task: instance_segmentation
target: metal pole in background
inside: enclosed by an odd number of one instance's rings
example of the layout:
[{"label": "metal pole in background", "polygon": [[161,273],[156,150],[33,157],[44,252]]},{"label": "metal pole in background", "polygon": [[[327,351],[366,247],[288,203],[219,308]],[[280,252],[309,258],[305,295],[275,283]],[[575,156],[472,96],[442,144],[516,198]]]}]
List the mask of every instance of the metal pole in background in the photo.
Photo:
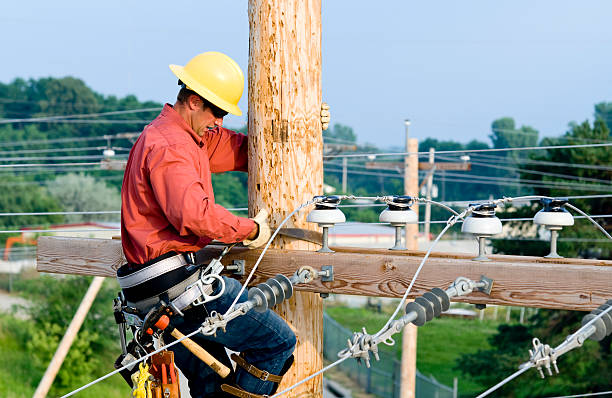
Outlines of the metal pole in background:
[{"label": "metal pole in background", "polygon": [[[431,195],[433,183],[434,166],[435,158],[435,149],[430,147],[429,152],[429,157],[428,162],[431,166],[431,168],[427,178],[427,189],[426,198],[431,201]],[[426,202],[425,212],[425,216],[424,233],[426,241],[430,241],[430,231],[431,209],[431,204]]]},{"label": "metal pole in background", "polygon": [[345,195],[347,192],[347,157],[345,156],[342,161],[342,191]]}]

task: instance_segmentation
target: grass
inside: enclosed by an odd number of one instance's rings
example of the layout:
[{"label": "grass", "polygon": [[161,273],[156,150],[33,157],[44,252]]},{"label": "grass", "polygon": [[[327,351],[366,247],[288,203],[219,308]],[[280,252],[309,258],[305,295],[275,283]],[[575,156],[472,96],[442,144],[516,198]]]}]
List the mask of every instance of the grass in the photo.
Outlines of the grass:
[{"label": "grass", "polygon": [[[0,396],[6,398],[24,398],[32,396],[45,370],[39,369],[32,364],[31,355],[21,343],[20,333],[27,328],[30,321],[18,319],[9,314],[0,314],[0,359],[0,376]],[[121,376],[116,375],[89,388],[77,395],[82,398],[117,397],[130,396],[130,389]],[[105,364],[104,368],[100,368],[83,380],[82,384],[87,383],[113,370],[112,364],[117,354],[113,352],[103,352],[99,362]],[[75,385],[72,389],[78,388],[82,385]],[[61,391],[62,395],[70,391]],[[57,393],[48,396],[60,396]]]},{"label": "grass", "polygon": [[[496,332],[498,322],[486,320],[481,323],[476,319],[437,318],[418,329],[417,354],[417,367],[422,374],[434,376],[438,381],[449,386],[453,386],[453,377],[459,377],[459,392],[463,395],[472,395],[485,389],[489,386],[482,386],[466,377],[462,376],[460,372],[454,369],[457,360],[461,354],[474,352],[480,349],[489,349],[487,338]],[[350,308],[338,306],[328,306],[325,311],[335,320],[350,330],[359,332],[364,325],[367,331],[372,334],[378,331],[386,322],[392,311],[388,310],[379,313],[363,308]],[[393,347],[382,346],[380,350],[395,354],[397,359],[401,359],[401,339],[400,335],[395,335],[396,343]]]}]

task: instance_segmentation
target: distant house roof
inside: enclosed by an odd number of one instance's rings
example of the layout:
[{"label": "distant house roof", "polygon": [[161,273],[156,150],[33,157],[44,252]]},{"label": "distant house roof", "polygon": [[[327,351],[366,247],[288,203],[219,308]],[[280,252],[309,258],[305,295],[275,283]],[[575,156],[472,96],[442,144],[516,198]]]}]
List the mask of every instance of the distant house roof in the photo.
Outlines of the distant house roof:
[{"label": "distant house roof", "polygon": [[363,236],[365,235],[370,236],[374,235],[395,236],[395,228],[382,224],[371,224],[351,222],[336,224],[334,227],[330,228],[329,234],[332,236]]}]

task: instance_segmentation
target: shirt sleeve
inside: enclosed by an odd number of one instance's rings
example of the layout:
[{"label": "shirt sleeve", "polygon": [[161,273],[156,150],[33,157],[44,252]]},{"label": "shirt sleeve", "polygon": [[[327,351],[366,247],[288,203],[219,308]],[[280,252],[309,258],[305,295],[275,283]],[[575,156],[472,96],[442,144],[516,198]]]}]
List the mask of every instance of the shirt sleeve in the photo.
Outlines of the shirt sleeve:
[{"label": "shirt sleeve", "polygon": [[146,166],[154,195],[166,217],[181,236],[194,235],[218,240],[225,243],[231,243],[244,240],[255,227],[255,223],[251,219],[236,216],[218,204],[205,191],[206,184],[201,179],[194,165],[199,161],[188,151],[175,145],[154,150],[147,155]]},{"label": "shirt sleeve", "polygon": [[204,137],[206,144],[209,156],[211,172],[216,173],[231,171],[248,171],[248,136],[220,127],[218,127],[207,132]]}]

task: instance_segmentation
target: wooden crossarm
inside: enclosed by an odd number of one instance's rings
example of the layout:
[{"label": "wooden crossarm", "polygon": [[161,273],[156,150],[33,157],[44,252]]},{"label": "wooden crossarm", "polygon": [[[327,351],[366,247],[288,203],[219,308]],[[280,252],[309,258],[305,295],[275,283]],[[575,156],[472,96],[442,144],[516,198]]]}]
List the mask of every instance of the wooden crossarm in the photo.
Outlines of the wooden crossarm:
[{"label": "wooden crossarm", "polygon": [[[432,253],[419,275],[410,296],[415,297],[435,287],[445,288],[460,275],[478,280],[482,274],[494,280],[494,287],[490,297],[482,293],[474,293],[457,301],[478,303],[590,311],[612,297],[612,261],[602,260],[563,258],[558,260],[539,257],[491,255],[492,262],[472,262],[473,254]],[[258,268],[253,284],[261,283],[279,273],[289,275],[302,266],[309,265],[319,269],[324,265],[333,265],[334,282],[315,282],[311,284],[298,286],[298,290],[367,296],[401,297],[424,255],[422,251],[400,252],[381,249],[335,248],[336,253],[318,253],[314,251],[269,249]],[[41,272],[114,277],[116,269],[125,262],[119,240],[57,237],[40,237],[38,244],[37,270]],[[247,275],[261,251],[235,248],[224,259],[225,265],[236,259],[246,260]],[[221,246],[211,246],[207,249],[212,257],[220,254]]]}]

